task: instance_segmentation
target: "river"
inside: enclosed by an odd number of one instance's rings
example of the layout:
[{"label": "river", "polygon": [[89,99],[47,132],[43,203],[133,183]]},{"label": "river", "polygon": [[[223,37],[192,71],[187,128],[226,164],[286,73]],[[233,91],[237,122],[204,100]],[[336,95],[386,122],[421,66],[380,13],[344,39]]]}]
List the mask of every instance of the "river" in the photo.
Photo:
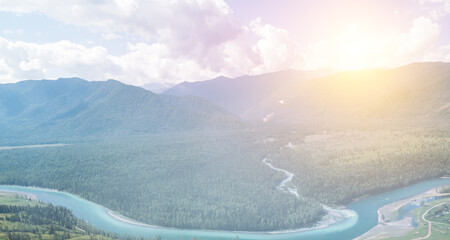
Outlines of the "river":
[{"label": "river", "polygon": [[39,188],[27,187],[0,185],[0,191],[10,191],[31,194],[35,196],[41,201],[50,203],[68,208],[79,218],[83,219],[103,230],[122,234],[152,237],[160,236],[164,239],[191,239],[195,237],[198,239],[209,239],[214,240],[233,239],[239,236],[239,240],[255,240],[284,239],[288,240],[315,239],[319,240],[328,239],[351,239],[361,235],[369,230],[377,224],[377,209],[392,202],[411,197],[432,188],[446,184],[450,184],[450,179],[440,178],[421,182],[410,186],[362,199],[347,206],[347,208],[352,210],[357,213],[353,216],[341,222],[322,228],[304,231],[296,232],[264,233],[260,232],[241,232],[175,229],[158,227],[141,226],[121,221],[108,214],[108,209],[102,206],[79,197],[68,193]]}]

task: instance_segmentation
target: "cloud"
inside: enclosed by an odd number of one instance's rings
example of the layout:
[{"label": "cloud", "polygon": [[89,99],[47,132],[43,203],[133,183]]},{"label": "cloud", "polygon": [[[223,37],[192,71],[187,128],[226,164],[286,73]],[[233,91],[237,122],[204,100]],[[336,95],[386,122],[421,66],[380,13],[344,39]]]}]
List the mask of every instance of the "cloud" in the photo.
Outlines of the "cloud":
[{"label": "cloud", "polygon": [[194,57],[212,55],[217,46],[234,38],[242,32],[241,24],[234,20],[232,12],[226,3],[221,0],[190,0],[186,1],[172,0],[144,0],[110,1],[70,0],[65,1],[53,0],[32,1],[28,0],[16,1],[0,0],[0,10],[24,13],[38,12],[68,24],[89,28],[94,32],[99,32],[107,39],[116,38],[121,35],[134,36],[142,42],[154,42],[163,43],[173,49],[173,53]]},{"label": "cloud", "polygon": [[302,56],[298,46],[286,30],[275,27],[269,24],[262,24],[260,17],[250,23],[250,29],[259,39],[253,49],[262,59],[263,64],[262,64],[252,71],[257,72],[268,72],[291,68],[301,65]]},{"label": "cloud", "polygon": [[93,80],[105,80],[104,72],[116,72],[117,66],[114,65],[106,49],[98,46],[90,48],[67,41],[63,41],[45,44],[39,44],[17,41],[10,41],[0,37],[0,75],[0,82],[12,82],[25,79],[52,78],[74,76],[81,76]]},{"label": "cloud", "polygon": [[118,34],[112,33],[105,33],[107,34],[102,34],[102,37],[106,40],[113,40],[117,39],[124,38],[124,36]]},{"label": "cloud", "polygon": [[235,76],[246,74],[257,74],[290,68],[296,65],[299,56],[296,44],[286,31],[264,23],[258,18],[247,26],[236,21],[229,6],[221,0],[173,1],[160,0],[142,1],[58,1],[54,0],[32,1],[0,1],[0,10],[16,12],[22,14],[34,12],[41,13],[68,24],[85,27],[99,33],[106,40],[111,40],[126,36],[138,38],[138,44],[128,44],[127,53],[119,56],[114,56],[101,46],[87,47],[67,41],[44,44],[37,44],[21,42],[14,42],[2,39],[4,43],[11,47],[0,49],[0,56],[7,56],[7,64],[15,71],[11,76],[15,79],[3,79],[3,81],[20,80],[24,78],[56,78],[58,74],[79,76],[93,80],[105,78],[113,78],[124,82],[138,85],[150,82],[170,82],[193,81],[212,78],[218,75]]},{"label": "cloud", "polygon": [[33,59],[29,59],[29,61],[21,61],[19,65],[20,69],[23,71],[40,70],[42,69],[42,65],[41,61],[37,58],[31,58]]},{"label": "cloud", "polygon": [[[46,15],[65,23],[90,29],[107,40],[120,39],[125,42],[128,37],[137,40],[127,44],[126,54],[113,55],[105,47],[85,45],[68,41],[40,44],[10,40],[0,37],[0,82],[11,82],[26,79],[52,78],[78,76],[90,80],[103,80],[111,78],[130,84],[140,85],[151,82],[168,82],[195,81],[212,78],[221,75],[233,77],[245,74],[258,74],[291,68],[303,70],[311,70],[319,68],[337,68],[357,63],[362,67],[379,67],[396,66],[414,61],[432,59],[447,60],[446,48],[435,48],[434,44],[440,33],[439,26],[429,18],[421,17],[414,19],[409,30],[401,33],[374,33],[367,29],[351,28],[337,35],[302,48],[290,35],[288,31],[263,22],[259,17],[248,24],[241,24],[236,20],[230,7],[223,0],[130,0],[126,1],[50,0],[35,1],[31,0],[14,1],[0,0],[0,10],[23,14],[35,12]],[[446,3],[441,0],[442,8]]]},{"label": "cloud", "polygon": [[438,19],[450,13],[450,0],[419,0],[419,2],[422,7],[425,11],[428,11],[428,14],[434,19]]},{"label": "cloud", "polygon": [[11,79],[13,76],[14,70],[7,64],[5,59],[4,58],[0,58],[0,84],[2,79]]},{"label": "cloud", "polygon": [[441,46],[433,51],[429,52],[430,53],[426,55],[425,58],[426,61],[437,61],[450,62],[450,44],[442,46]]},{"label": "cloud", "polygon": [[140,43],[138,44],[129,44],[128,47],[129,52],[128,53],[118,57],[110,57],[119,70],[119,75],[109,77],[128,82],[132,82],[138,85],[150,82],[158,82],[162,80],[165,82],[178,82],[186,80],[201,79],[209,78],[216,75],[211,71],[204,68],[196,61],[187,57],[179,55],[173,56],[172,50],[165,45],[157,43],[151,44]]},{"label": "cloud", "polygon": [[395,42],[398,46],[397,50],[395,55],[399,57],[415,57],[416,54],[422,55],[424,51],[429,49],[433,42],[438,38],[440,30],[438,24],[433,22],[429,19],[424,17],[420,17],[413,20],[412,26],[408,33],[400,36]]}]

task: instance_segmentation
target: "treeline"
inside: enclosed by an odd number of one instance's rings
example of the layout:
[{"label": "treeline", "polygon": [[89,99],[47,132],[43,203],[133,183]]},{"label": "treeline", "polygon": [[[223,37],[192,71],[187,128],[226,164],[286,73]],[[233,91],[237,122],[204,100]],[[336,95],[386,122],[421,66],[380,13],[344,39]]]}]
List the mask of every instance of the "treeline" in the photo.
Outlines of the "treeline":
[{"label": "treeline", "polygon": [[287,147],[272,156],[277,166],[293,172],[298,176],[294,178],[294,183],[298,188],[300,195],[330,204],[346,204],[359,197],[369,194],[374,194],[401,187],[423,180],[443,176],[450,173],[450,134],[444,131],[418,130],[387,131],[341,132],[329,132],[310,137],[311,141],[303,142],[303,137],[288,139],[294,143],[293,149]]},{"label": "treeline", "polygon": [[[0,204],[0,239],[5,238],[11,240],[51,239],[56,240],[74,239],[111,240],[115,239],[122,240],[150,240],[152,239],[136,236],[121,236],[117,234],[102,231],[89,224],[78,219],[67,208],[56,206],[49,204],[42,204],[17,206],[13,205]],[[160,240],[160,237],[155,238]]]},{"label": "treeline", "polygon": [[0,204],[0,232],[8,233],[7,236],[10,239],[30,239],[31,236],[37,236],[39,240],[44,236],[52,235],[52,239],[70,239],[75,236],[86,235],[91,236],[95,236],[99,235],[110,238],[118,239],[120,235],[105,232],[95,228],[91,225],[76,218],[67,208],[56,206],[50,204],[46,205],[41,204],[37,204],[33,206],[29,205],[17,206],[14,205]]},{"label": "treeline", "polygon": [[78,143],[62,147],[6,150],[0,151],[0,184],[10,184],[51,188],[78,194],[87,199],[105,206],[126,216],[148,224],[180,228],[261,231],[301,228],[313,225],[324,213],[319,203],[310,199],[303,200],[276,190],[275,186],[285,178],[285,174],[274,171],[260,161],[268,152],[277,150],[278,146],[258,143],[266,135],[252,131],[240,132],[202,133],[151,135],[139,138],[127,139],[112,139],[100,142]]},{"label": "treeline", "polygon": [[[67,229],[73,229],[76,224],[77,224],[77,220],[71,213],[68,209],[60,207],[48,206],[18,206],[0,205],[0,213],[10,213],[10,215],[3,218],[7,221],[14,222],[19,222],[27,224],[38,225],[49,225],[56,222],[61,226]],[[49,232],[54,232],[53,228],[52,231]]]},{"label": "treeline", "polygon": [[443,186],[438,189],[438,191],[441,193],[450,193],[450,185],[445,185]]}]

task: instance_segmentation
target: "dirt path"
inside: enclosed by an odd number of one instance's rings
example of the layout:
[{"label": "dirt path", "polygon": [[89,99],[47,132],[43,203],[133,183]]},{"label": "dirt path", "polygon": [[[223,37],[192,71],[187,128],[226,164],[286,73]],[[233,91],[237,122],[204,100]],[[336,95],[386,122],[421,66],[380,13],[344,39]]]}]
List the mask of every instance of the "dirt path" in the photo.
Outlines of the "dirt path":
[{"label": "dirt path", "polygon": [[426,222],[428,223],[428,234],[426,236],[419,238],[413,239],[416,240],[420,240],[429,238],[431,236],[431,232],[432,222],[427,220],[425,217],[428,212],[433,209],[441,205],[446,204],[446,202],[445,202],[434,206],[429,209],[422,215],[422,219]]}]

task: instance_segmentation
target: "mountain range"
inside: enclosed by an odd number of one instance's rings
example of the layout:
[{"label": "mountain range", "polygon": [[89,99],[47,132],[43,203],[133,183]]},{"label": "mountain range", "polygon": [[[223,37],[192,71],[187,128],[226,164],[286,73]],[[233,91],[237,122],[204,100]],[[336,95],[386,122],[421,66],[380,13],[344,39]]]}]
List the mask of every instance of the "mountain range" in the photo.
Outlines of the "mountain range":
[{"label": "mountain range", "polygon": [[392,69],[352,71],[340,72],[328,75],[321,72],[299,72],[292,70],[254,76],[247,76],[231,79],[223,77],[202,82],[182,83],[164,92],[166,94],[200,96],[234,113],[245,120],[268,121],[305,124],[321,122],[342,122],[368,120],[384,121],[413,120],[434,120],[447,121],[450,117],[450,63],[436,63],[415,63]]},{"label": "mountain range", "polygon": [[186,131],[195,129],[223,127],[239,123],[239,119],[224,109],[198,97],[190,96],[180,97],[164,95],[158,95],[138,87],[127,85],[114,80],[91,82],[77,78],[67,78],[55,80],[32,80],[0,85],[0,133],[2,137],[56,136],[66,137],[95,135],[122,134],[134,134],[173,131]]},{"label": "mountain range", "polygon": [[165,95],[187,96],[188,95],[201,97],[215,104],[225,108],[238,116],[240,116],[253,107],[259,104],[278,90],[290,85],[309,79],[325,75],[331,71],[327,70],[313,71],[306,72],[291,70],[286,70],[277,72],[250,76],[243,76],[235,78],[220,77],[210,80],[194,82],[183,82],[163,92]]},{"label": "mountain range", "polygon": [[4,139],[25,139],[29,137],[39,138],[48,136],[64,138],[71,137],[122,135],[196,130],[201,129],[222,129],[242,125],[243,121],[271,122],[307,125],[313,123],[321,123],[331,125],[342,122],[351,124],[371,121],[389,123],[400,123],[407,121],[417,124],[423,122],[435,124],[436,122],[448,125],[450,118],[450,63],[415,63],[394,69],[354,71],[341,72],[330,74],[323,71],[305,72],[290,70],[254,76],[244,76],[236,78],[219,77],[211,80],[196,82],[183,82],[169,89],[162,94],[156,94],[139,87],[127,85],[115,80],[92,82],[77,78],[63,78],[56,80],[31,80],[8,84],[0,84],[0,136]]}]

